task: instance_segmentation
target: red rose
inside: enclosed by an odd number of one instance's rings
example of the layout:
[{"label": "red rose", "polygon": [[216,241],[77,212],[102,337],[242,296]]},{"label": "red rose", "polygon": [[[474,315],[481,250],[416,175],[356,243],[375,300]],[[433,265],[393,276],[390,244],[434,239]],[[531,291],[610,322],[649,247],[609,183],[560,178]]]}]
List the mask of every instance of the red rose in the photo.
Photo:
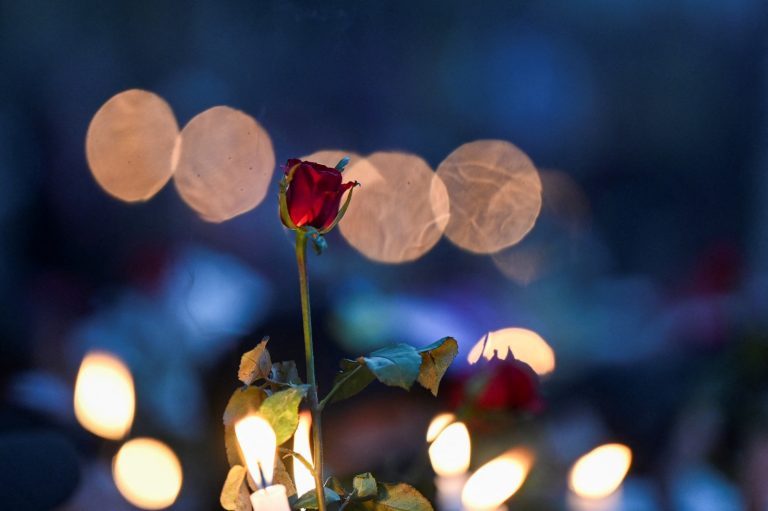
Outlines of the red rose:
[{"label": "red rose", "polygon": [[476,372],[459,381],[450,396],[451,403],[456,409],[468,403],[480,410],[491,411],[522,411],[537,412],[541,410],[543,405],[539,390],[539,378],[530,366],[519,360],[494,361],[483,363],[473,368]]},{"label": "red rose", "polygon": [[504,409],[538,411],[542,405],[539,393],[539,380],[535,372],[526,364],[518,360],[497,362],[483,390],[477,397],[476,403],[481,409],[492,410],[500,410]]},{"label": "red rose", "polygon": [[331,226],[339,213],[341,199],[345,191],[354,186],[355,182],[342,183],[342,174],[340,170],[312,162],[289,159],[285,167],[286,175],[294,171],[286,193],[287,208],[290,218],[297,227],[310,226],[322,231]]}]

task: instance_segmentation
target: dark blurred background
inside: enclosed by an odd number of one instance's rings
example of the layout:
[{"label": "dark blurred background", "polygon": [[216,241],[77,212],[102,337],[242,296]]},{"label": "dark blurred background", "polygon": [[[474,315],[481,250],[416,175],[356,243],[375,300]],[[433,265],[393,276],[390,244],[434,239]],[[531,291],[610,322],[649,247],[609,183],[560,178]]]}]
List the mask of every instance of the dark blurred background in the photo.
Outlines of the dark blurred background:
[{"label": "dark blurred background", "polygon": [[[125,359],[137,383],[137,414],[131,436],[151,435],[168,443],[180,457],[186,478],[175,510],[215,509],[226,471],[221,414],[234,388],[240,354],[268,334],[273,358],[302,360],[298,290],[292,244],[276,217],[276,180],[257,209],[220,224],[205,223],[167,186],[149,202],[129,205],[107,196],[95,182],[84,157],[85,134],[93,114],[114,94],[133,87],[154,91],[171,104],[181,126],[205,108],[226,104],[256,117],[272,138],[278,163],[325,148],[355,151],[401,150],[418,154],[434,168],[457,146],[478,139],[508,139],[569,188],[564,209],[545,207],[534,230],[517,246],[494,257],[466,253],[444,239],[420,260],[396,266],[369,262],[335,232],[323,257],[309,257],[321,385],[328,388],[340,358],[367,352],[385,342],[404,341],[424,345],[447,334],[457,337],[463,351],[449,380],[466,370],[465,353],[488,331],[514,326],[535,330],[554,348],[558,369],[542,382],[544,409],[479,439],[475,467],[520,440],[537,446],[537,461],[515,509],[562,509],[569,463],[601,441],[619,441],[631,446],[635,457],[624,493],[637,509],[716,510],[768,510],[768,243],[767,8],[763,0],[715,0],[348,2],[342,1],[48,2],[0,1],[0,384],[0,489],[29,487],[26,509],[132,509],[115,490],[108,465],[119,444],[100,440],[81,429],[71,412],[72,389],[83,354],[98,347]],[[433,491],[423,435],[430,417],[451,405],[424,392],[378,387],[327,412],[328,468],[344,476],[371,469],[386,479],[406,478],[429,495]]]}]

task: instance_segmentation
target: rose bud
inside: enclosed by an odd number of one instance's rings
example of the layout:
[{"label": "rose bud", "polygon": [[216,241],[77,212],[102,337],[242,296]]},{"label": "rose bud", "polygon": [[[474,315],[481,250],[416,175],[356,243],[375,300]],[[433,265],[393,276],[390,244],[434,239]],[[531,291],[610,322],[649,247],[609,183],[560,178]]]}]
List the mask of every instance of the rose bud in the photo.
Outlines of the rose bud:
[{"label": "rose bud", "polygon": [[333,226],[339,215],[341,199],[345,191],[355,186],[356,182],[342,183],[342,174],[340,170],[312,162],[290,159],[285,166],[285,173],[289,183],[285,195],[288,214],[295,227],[312,227],[320,231],[325,231]]}]

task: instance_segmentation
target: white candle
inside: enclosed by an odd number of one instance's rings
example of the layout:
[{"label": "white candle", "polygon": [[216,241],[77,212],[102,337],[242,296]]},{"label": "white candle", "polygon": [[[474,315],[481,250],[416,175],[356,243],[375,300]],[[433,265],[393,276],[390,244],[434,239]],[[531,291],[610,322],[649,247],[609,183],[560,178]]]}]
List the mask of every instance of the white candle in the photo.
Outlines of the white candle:
[{"label": "white candle", "polygon": [[445,427],[437,436],[429,449],[430,461],[437,476],[435,482],[437,493],[436,499],[439,511],[458,511],[462,510],[461,499],[461,494],[467,478],[467,471],[470,463],[471,449],[470,437],[466,426],[460,422],[455,422]]},{"label": "white candle", "polygon": [[275,434],[270,424],[263,418],[257,415],[250,415],[235,423],[235,432],[248,470],[253,480],[259,489],[250,496],[251,503],[255,511],[290,511],[286,489],[283,485],[272,485],[276,444]]},{"label": "white candle", "polygon": [[267,510],[272,511],[290,511],[290,507],[287,499],[286,488],[282,485],[272,485],[264,489],[258,490],[250,495],[251,504],[255,511]]},{"label": "white candle", "polygon": [[618,511],[622,509],[622,488],[618,488],[613,494],[600,498],[590,498],[580,496],[571,491],[567,497],[567,506],[569,511]]},{"label": "white candle", "polygon": [[461,498],[464,509],[471,511],[492,511],[503,509],[503,504],[518,491],[526,479],[534,458],[533,453],[523,448],[517,448],[509,451],[488,462],[472,474],[463,489]]},{"label": "white candle", "polygon": [[629,448],[620,444],[606,444],[594,449],[577,460],[569,474],[569,491],[566,501],[569,511],[619,511],[622,507],[622,490],[621,485],[631,465],[632,454]]}]

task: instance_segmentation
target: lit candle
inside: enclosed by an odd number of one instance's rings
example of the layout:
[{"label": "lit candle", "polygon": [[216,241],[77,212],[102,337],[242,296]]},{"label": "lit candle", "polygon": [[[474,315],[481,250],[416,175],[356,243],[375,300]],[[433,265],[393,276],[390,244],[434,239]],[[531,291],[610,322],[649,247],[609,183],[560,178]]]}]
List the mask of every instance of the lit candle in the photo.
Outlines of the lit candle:
[{"label": "lit candle", "polygon": [[461,501],[461,493],[467,478],[467,472],[470,463],[471,445],[468,430],[462,422],[455,422],[444,427],[435,439],[429,449],[429,456],[433,469],[437,475],[435,482],[437,493],[436,498],[439,511],[458,511],[462,510]]},{"label": "lit candle", "polygon": [[621,485],[631,465],[632,454],[629,448],[620,444],[607,444],[599,447],[579,458],[570,471],[569,480],[569,486],[570,490],[567,496],[567,503],[569,511],[619,511],[622,507],[622,490]]},{"label": "lit candle", "polygon": [[276,438],[273,429],[265,419],[256,415],[251,415],[242,419],[235,424],[235,432],[248,470],[258,489],[250,497],[251,503],[255,511],[290,511],[286,490],[284,486],[279,484],[271,485],[274,471],[276,444]]},{"label": "lit candle", "polygon": [[[294,436],[293,451],[300,455],[311,465],[313,465],[310,443],[311,415],[308,411],[303,411],[300,415],[299,423]],[[311,490],[315,489],[315,481],[313,475],[305,465],[298,459],[294,457],[293,464],[294,483],[296,487],[297,493],[300,496]]]},{"label": "lit candle", "polygon": [[504,503],[517,492],[524,482],[530,469],[533,459],[533,454],[524,449],[513,449],[490,461],[474,472],[464,486],[461,497],[463,507],[469,511],[494,511],[500,509]]}]

